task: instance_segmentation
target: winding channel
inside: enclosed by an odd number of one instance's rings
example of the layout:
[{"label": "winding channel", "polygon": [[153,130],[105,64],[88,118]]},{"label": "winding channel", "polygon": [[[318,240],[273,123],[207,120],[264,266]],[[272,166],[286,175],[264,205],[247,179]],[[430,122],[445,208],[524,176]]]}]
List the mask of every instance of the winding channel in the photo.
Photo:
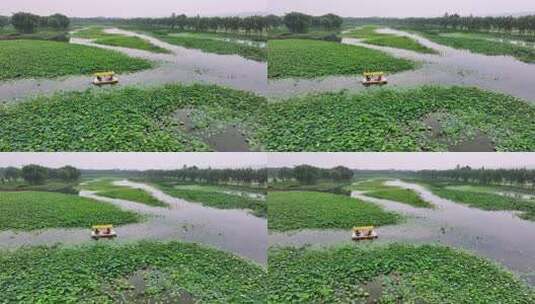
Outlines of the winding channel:
[{"label": "winding channel", "polygon": [[[420,67],[414,70],[388,75],[389,86],[400,87],[410,87],[422,85],[450,85],[475,86],[492,91],[503,93],[521,98],[531,103],[535,103],[535,88],[533,80],[535,76],[535,64],[524,63],[511,56],[490,56],[452,48],[431,41],[419,35],[387,28],[378,29],[378,33],[384,33],[410,37],[423,45],[439,52],[439,54],[424,54],[412,51],[363,43],[360,39],[344,38],[341,43],[365,47],[385,52],[395,57],[412,60],[420,63]],[[357,92],[367,89],[359,83],[362,78],[358,75],[353,76],[334,76],[312,79],[293,79],[269,80],[269,86],[274,95],[285,97],[313,92],[318,93],[346,89],[351,92]]]},{"label": "winding channel", "polygon": [[[223,55],[208,53],[202,51],[169,44],[151,36],[115,28],[105,29],[106,33],[119,34],[129,36],[136,36],[149,41],[156,46],[169,50],[172,54],[160,54],[142,50],[95,44],[91,39],[71,38],[70,43],[83,45],[117,51],[132,57],[140,58],[156,62],[156,67],[152,69],[119,75],[120,79],[118,86],[151,86],[178,83],[191,84],[195,83],[214,84],[241,90],[255,92],[264,96],[269,90],[267,84],[267,63],[246,59],[237,55]],[[28,79],[0,82],[0,100],[7,101],[14,101],[37,95],[49,95],[59,91],[81,91],[93,87],[91,83],[91,76],[87,75],[63,77],[54,79]]]},{"label": "winding channel", "polygon": [[[133,211],[146,216],[146,220],[140,223],[124,225],[115,227],[118,237],[112,242],[126,242],[151,239],[155,240],[168,241],[177,240],[181,241],[199,243],[223,250],[251,260],[263,265],[267,265],[267,220],[254,216],[245,210],[235,209],[217,209],[190,202],[170,196],[156,188],[145,184],[122,180],[114,183],[117,185],[130,187],[144,190],[154,197],[169,205],[169,208],[153,207],[139,203],[124,200],[101,197],[97,193],[89,191],[81,191],[80,196],[94,200],[98,202],[110,203],[124,210]],[[26,246],[64,244],[80,244],[92,242],[89,229],[45,229],[32,232],[18,232],[8,231],[0,232],[0,248],[12,249]]]},{"label": "winding channel", "polygon": [[[416,208],[398,202],[368,197],[365,192],[353,191],[351,197],[381,205],[385,210],[399,213],[407,217],[406,222],[399,225],[384,226],[378,228],[379,239],[371,243],[354,243],[363,246],[376,243],[403,242],[422,244],[429,243],[436,243],[463,249],[489,258],[502,264],[517,274],[529,284],[535,287],[535,222],[524,220],[516,216],[514,212],[504,211],[488,211],[472,208],[462,204],[438,197],[424,187],[416,184],[411,184],[397,180],[387,182],[388,185],[414,190],[425,200],[433,204],[436,209]],[[283,233],[277,232],[270,232],[269,239],[270,245],[291,246],[302,246],[306,245],[321,246],[329,246],[344,243],[350,244],[350,230],[301,230]]]}]

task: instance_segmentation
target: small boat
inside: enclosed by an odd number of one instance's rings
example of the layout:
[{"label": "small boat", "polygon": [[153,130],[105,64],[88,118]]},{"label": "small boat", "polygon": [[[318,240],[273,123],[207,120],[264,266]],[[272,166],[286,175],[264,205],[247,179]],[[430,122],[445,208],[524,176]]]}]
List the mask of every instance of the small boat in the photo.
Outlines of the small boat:
[{"label": "small boat", "polygon": [[114,72],[102,72],[100,73],[95,73],[94,75],[93,84],[98,86],[102,85],[111,84],[115,84],[119,82],[118,78]]},{"label": "small boat", "polygon": [[92,238],[97,240],[101,238],[112,238],[117,237],[117,235],[113,228],[113,225],[94,225],[96,226],[92,226],[92,230],[91,235]]},{"label": "small boat", "polygon": [[373,85],[384,85],[388,83],[388,81],[383,72],[372,72],[368,73],[363,73],[364,78],[362,80],[362,84],[366,86]]},{"label": "small boat", "polygon": [[365,240],[372,240],[378,238],[378,234],[376,233],[374,229],[375,229],[374,226],[366,226],[364,227],[354,227],[352,231],[352,240],[356,241]]}]

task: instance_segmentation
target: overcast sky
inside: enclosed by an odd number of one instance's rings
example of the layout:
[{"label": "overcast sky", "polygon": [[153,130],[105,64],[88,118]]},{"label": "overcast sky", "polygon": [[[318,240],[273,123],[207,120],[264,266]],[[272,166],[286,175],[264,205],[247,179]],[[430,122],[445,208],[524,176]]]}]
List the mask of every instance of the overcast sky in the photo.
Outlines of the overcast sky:
[{"label": "overcast sky", "polygon": [[343,16],[353,16],[357,17],[374,16],[400,17],[421,16],[437,16],[442,15],[446,12],[452,12],[464,15],[474,14],[475,15],[493,15],[506,13],[529,12],[535,11],[535,0],[529,0],[433,0],[269,0],[269,10],[274,13],[279,14],[292,11],[297,11],[304,12],[315,15],[319,15],[327,13],[334,13]]},{"label": "overcast sky", "polygon": [[26,11],[41,15],[49,15],[57,12],[65,14],[69,16],[84,17],[106,16],[107,17],[152,17],[169,16],[174,12],[179,14],[196,15],[226,15],[246,12],[265,12],[267,9],[267,0],[147,0],[91,0],[87,1],[83,0],[0,0],[0,14],[9,15],[14,12],[21,11]]},{"label": "overcast sky", "polygon": [[267,161],[265,153],[218,153],[214,152],[212,153],[0,153],[0,167],[14,166],[19,167],[29,164],[37,164],[55,168],[70,165],[84,169],[137,169],[141,170],[154,169],[173,169],[180,168],[184,165],[191,166],[195,165],[202,168],[210,167],[215,168],[236,168],[241,167],[264,168]]},{"label": "overcast sky", "polygon": [[374,169],[381,170],[385,169],[408,170],[437,169],[448,169],[453,168],[458,164],[463,166],[467,165],[478,168],[483,166],[487,168],[521,168],[525,167],[530,168],[535,168],[535,153],[270,153],[268,156],[268,162],[270,167],[292,167],[297,165],[306,164],[322,167],[329,168],[341,165],[355,169]]}]

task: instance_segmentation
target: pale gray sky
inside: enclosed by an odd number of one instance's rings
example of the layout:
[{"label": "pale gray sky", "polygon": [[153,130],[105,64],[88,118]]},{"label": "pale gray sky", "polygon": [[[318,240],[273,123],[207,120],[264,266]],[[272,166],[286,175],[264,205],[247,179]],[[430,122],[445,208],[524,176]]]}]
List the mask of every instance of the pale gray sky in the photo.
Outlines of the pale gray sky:
[{"label": "pale gray sky", "polygon": [[454,168],[457,164],[466,165],[477,168],[483,166],[487,168],[521,168],[525,167],[530,168],[535,168],[535,153],[269,153],[268,160],[269,167],[292,167],[297,165],[306,164],[322,167],[330,168],[340,165],[355,169],[372,169],[381,170],[385,169],[408,170],[437,169],[445,169]]},{"label": "pale gray sky", "polygon": [[294,11],[299,11],[315,15],[319,15],[327,13],[334,13],[343,16],[365,17],[370,16],[404,17],[417,16],[437,16],[442,15],[446,12],[452,12],[464,15],[474,14],[475,15],[493,15],[506,13],[529,12],[535,12],[535,0],[446,0],[448,1],[436,0],[269,0],[269,11],[278,14]]},{"label": "pale gray sky", "polygon": [[241,167],[266,168],[267,157],[265,153],[223,153],[211,152],[209,153],[0,153],[0,167],[14,166],[19,167],[29,164],[39,164],[45,166],[54,168],[69,165],[85,169],[137,169],[141,170],[154,169],[171,169],[180,168],[184,165],[191,166],[195,165],[202,168],[210,167],[215,168],[237,168]]},{"label": "pale gray sky", "polygon": [[84,17],[106,16],[107,17],[154,17],[169,16],[174,12],[179,14],[183,13],[189,15],[226,15],[239,13],[264,12],[267,10],[267,0],[147,0],[88,0],[0,0],[0,15],[9,15],[14,12],[25,11],[41,15],[49,15],[57,12],[65,14],[69,16]]}]

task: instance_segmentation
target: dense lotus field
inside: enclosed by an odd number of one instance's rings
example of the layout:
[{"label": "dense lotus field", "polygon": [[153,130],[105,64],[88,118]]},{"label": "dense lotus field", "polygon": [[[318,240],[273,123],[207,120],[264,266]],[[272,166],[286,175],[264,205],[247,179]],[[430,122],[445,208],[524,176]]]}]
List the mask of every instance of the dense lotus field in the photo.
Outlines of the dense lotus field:
[{"label": "dense lotus field", "polygon": [[355,226],[366,226],[371,225],[378,226],[398,223],[402,219],[399,215],[384,210],[380,207],[374,204],[361,201],[357,199],[342,195],[317,192],[291,191],[286,192],[269,192],[267,197],[268,207],[268,229],[278,231],[285,231],[305,229],[350,229]]},{"label": "dense lotus field", "polygon": [[314,40],[294,39],[286,39],[282,40],[270,40],[268,43],[268,78],[310,78],[333,75],[358,75],[368,71],[382,71],[388,73],[398,72],[415,68],[416,64],[410,61],[393,57],[383,52],[358,46],[341,44],[340,43]]},{"label": "dense lotus field", "polygon": [[51,78],[59,76],[89,74],[96,72],[104,71],[127,72],[148,69],[154,65],[150,62],[142,59],[132,58],[118,52],[80,45],[69,44],[64,42],[60,42],[33,40],[9,40],[5,41],[0,41],[0,81],[3,80],[27,78]]},{"label": "dense lotus field", "polygon": [[437,53],[435,50],[429,48],[422,45],[412,38],[390,34],[377,33],[376,30],[380,28],[376,26],[366,26],[353,30],[343,35],[345,37],[363,39],[363,42],[369,44],[410,50],[422,53],[432,54]]},{"label": "dense lotus field", "polygon": [[141,218],[135,213],[122,210],[110,204],[100,202],[70,194],[47,192],[26,191],[28,192],[0,192],[0,230],[32,230],[48,228],[71,228],[75,227],[88,228],[92,226],[103,222],[116,225],[138,222]]},{"label": "dense lotus field", "polygon": [[215,86],[199,85],[186,86],[180,85],[168,85],[161,87],[145,89],[131,87],[104,91],[92,89],[82,92],[59,93],[50,97],[40,97],[16,104],[0,108],[0,151],[208,151],[209,147],[202,141],[182,131],[180,123],[171,116],[177,110],[183,108],[192,108],[201,111],[205,118],[237,124],[253,120],[256,112],[267,103],[265,99],[252,94]]},{"label": "dense lotus field", "polygon": [[346,246],[327,249],[287,248],[272,248],[269,253],[269,303],[457,303],[461,304],[484,303],[507,303],[526,304],[535,302],[535,291],[527,286],[511,273],[489,260],[450,248],[432,245],[418,246],[395,244],[387,246]]},{"label": "dense lotus field", "polygon": [[535,151],[535,107],[514,97],[467,87],[422,86],[408,89],[375,89],[354,95],[349,93],[328,93],[292,98],[283,102],[272,103],[260,118],[262,130],[258,135],[266,150],[275,151],[448,151],[448,146],[430,137],[428,129],[423,122],[428,115],[437,114],[447,117],[445,127],[442,131],[443,136],[454,142],[470,139],[478,131],[487,135],[493,142],[498,151]]},{"label": "dense lotus field", "polygon": [[102,303],[199,303],[264,303],[267,296],[265,288],[266,272],[262,267],[224,252],[194,244],[149,242],[141,242],[121,246],[105,244],[89,245],[77,247],[38,247],[26,248],[11,252],[0,251],[0,303]]}]

